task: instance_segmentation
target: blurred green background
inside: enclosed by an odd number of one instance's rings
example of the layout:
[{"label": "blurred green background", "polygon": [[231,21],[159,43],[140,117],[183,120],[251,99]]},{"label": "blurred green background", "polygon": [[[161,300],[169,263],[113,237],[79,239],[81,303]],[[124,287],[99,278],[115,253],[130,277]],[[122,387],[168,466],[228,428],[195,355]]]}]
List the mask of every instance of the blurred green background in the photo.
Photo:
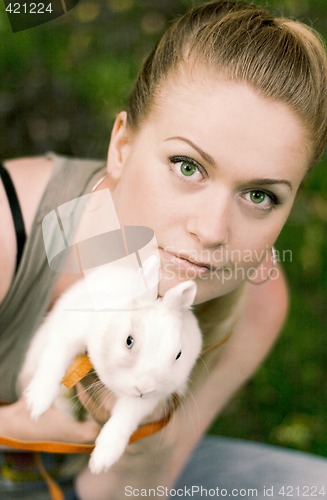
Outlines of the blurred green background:
[{"label": "blurred green background", "polygon": [[[13,34],[4,10],[4,3],[0,0],[0,65],[1,73],[0,96],[0,145],[2,158],[41,154],[49,150],[80,157],[105,158],[111,128],[115,113],[124,107],[125,100],[141,62],[163,30],[174,17],[191,5],[202,2],[183,0],[80,0],[79,4],[64,16],[41,26]],[[213,426],[211,432],[268,442],[309,451],[327,456],[327,256],[327,162],[325,157],[303,186],[292,215],[277,243],[278,250],[288,249],[292,250],[292,259],[288,258],[284,264],[290,285],[291,301],[289,317],[279,341],[256,375],[233,400]],[[264,2],[255,2],[277,13],[296,17],[312,25],[327,38],[327,4],[325,0],[268,0]]]}]

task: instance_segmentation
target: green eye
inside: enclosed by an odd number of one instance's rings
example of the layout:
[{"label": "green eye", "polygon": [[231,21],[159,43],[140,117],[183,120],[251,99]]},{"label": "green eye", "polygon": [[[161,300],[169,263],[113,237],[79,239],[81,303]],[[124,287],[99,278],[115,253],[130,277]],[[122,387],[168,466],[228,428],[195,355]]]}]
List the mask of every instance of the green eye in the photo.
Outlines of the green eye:
[{"label": "green eye", "polygon": [[197,168],[197,167],[191,163],[184,161],[181,164],[180,169],[181,173],[185,176],[190,176],[194,175],[195,172],[196,174]]},{"label": "green eye", "polygon": [[251,191],[250,194],[250,198],[252,202],[256,204],[260,204],[264,202],[267,196],[265,192],[258,190],[254,191]]}]

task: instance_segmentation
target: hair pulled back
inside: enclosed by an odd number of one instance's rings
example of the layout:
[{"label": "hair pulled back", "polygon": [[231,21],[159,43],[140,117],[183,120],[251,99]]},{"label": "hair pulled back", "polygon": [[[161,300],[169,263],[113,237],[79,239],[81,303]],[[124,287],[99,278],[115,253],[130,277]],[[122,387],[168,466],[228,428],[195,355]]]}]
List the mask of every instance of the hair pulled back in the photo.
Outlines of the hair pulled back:
[{"label": "hair pulled back", "polygon": [[128,123],[132,130],[136,130],[149,114],[162,86],[171,74],[188,65],[207,69],[226,80],[246,83],[265,97],[286,103],[302,121],[311,141],[312,152],[311,165],[315,163],[323,153],[327,140],[327,61],[325,47],[319,35],[308,26],[298,21],[280,17],[274,17],[262,9],[242,1],[215,1],[194,8],[178,19],[169,27],[144,63],[128,102]]}]

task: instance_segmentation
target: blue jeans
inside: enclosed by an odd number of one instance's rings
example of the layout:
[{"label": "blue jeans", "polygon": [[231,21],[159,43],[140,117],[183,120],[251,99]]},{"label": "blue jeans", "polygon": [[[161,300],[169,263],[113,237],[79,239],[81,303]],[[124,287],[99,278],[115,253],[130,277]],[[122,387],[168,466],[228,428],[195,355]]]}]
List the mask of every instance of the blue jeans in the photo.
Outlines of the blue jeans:
[{"label": "blue jeans", "polygon": [[265,500],[270,498],[284,500],[288,498],[298,499],[313,498],[327,498],[327,459],[300,452],[252,442],[213,436],[206,436],[195,451],[170,494],[172,498],[191,498],[195,499],[212,498],[223,498],[244,499],[253,498]]}]

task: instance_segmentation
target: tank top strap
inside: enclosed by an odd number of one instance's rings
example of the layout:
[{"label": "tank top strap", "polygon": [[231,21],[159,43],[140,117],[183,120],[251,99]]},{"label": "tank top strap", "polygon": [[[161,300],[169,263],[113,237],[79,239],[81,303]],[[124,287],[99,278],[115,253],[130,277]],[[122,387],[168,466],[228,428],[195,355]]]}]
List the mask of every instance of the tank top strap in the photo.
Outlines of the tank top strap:
[{"label": "tank top strap", "polygon": [[16,245],[17,249],[16,254],[16,273],[18,268],[21,261],[22,256],[26,241],[26,234],[24,221],[18,196],[12,179],[8,171],[0,161],[0,177],[2,181],[7,197],[13,220],[15,232],[16,240]]}]

